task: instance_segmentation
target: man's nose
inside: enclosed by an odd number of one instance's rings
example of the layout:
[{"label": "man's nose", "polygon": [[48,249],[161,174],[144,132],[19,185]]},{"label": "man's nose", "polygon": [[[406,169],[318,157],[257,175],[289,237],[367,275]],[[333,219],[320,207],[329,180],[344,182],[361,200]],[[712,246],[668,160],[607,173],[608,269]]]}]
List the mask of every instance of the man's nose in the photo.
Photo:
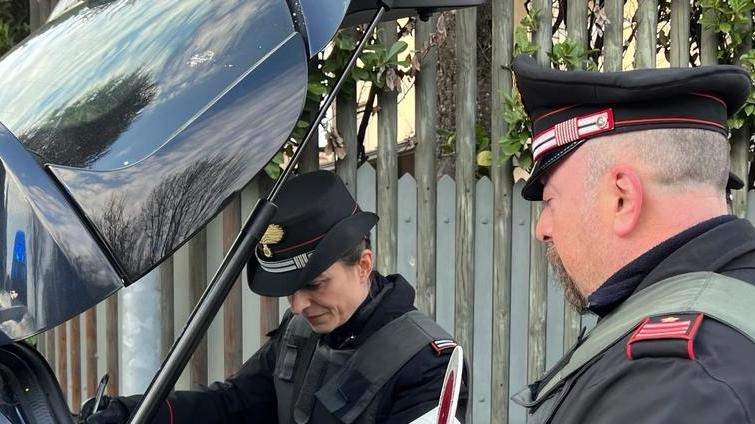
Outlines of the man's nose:
[{"label": "man's nose", "polygon": [[550,241],[552,234],[552,229],[550,215],[547,210],[543,210],[539,215],[535,230],[537,239],[541,241]]},{"label": "man's nose", "polygon": [[297,290],[293,295],[289,296],[289,301],[291,308],[292,312],[296,314],[300,314],[309,306],[310,302],[308,296],[300,290]]}]

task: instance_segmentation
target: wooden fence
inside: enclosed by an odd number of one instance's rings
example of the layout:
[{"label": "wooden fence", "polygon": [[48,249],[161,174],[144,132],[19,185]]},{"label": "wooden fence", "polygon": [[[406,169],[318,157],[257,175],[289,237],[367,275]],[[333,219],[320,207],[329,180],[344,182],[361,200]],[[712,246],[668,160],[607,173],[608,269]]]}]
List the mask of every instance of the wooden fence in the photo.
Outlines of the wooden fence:
[{"label": "wooden fence", "polygon": [[[473,423],[525,423],[525,410],[508,402],[511,393],[542,373],[575,340],[580,325],[591,325],[592,319],[580,317],[565,306],[561,290],[549,281],[542,243],[533,243],[532,230],[541,205],[523,201],[513,180],[511,162],[503,162],[498,144],[493,142],[493,164],[489,178],[475,178],[476,62],[477,10],[464,10],[456,12],[456,174],[436,177],[437,143],[436,51],[432,49],[422,58],[421,71],[416,81],[416,146],[414,175],[398,175],[396,154],[396,96],[390,93],[379,95],[377,164],[358,167],[354,153],[335,163],[335,169],[355,194],[363,209],[375,211],[382,217],[376,231],[377,269],[385,273],[400,271],[417,289],[416,305],[450,331],[464,345],[474,372],[470,405]],[[111,375],[110,394],[116,394],[129,367],[119,362],[119,340],[123,339],[122,298],[140,282],[88,312],[41,336],[37,344],[55,370],[73,409],[93,393],[98,376],[107,371]],[[230,243],[255,200],[268,189],[264,183],[255,181],[209,226],[149,276],[150,295],[159,297],[161,337],[157,345],[164,355]],[[245,281],[238,282],[178,384],[178,389],[221,379],[233,372],[263,341],[265,332],[276,326],[283,309],[278,299],[261,298],[249,292]],[[509,93],[513,87],[509,66],[512,57],[515,4],[514,0],[492,0],[492,51],[490,63],[494,93]],[[624,62],[624,0],[604,0],[607,21],[602,56],[604,70],[619,70]],[[637,25],[634,60],[637,67],[654,67],[658,3],[654,0],[639,0],[635,16]],[[687,66],[690,4],[685,1],[673,1],[671,66]],[[337,128],[349,153],[356,152],[356,104],[354,98],[341,94],[336,105]],[[540,63],[547,63],[551,45],[552,1],[532,0],[533,8],[539,10],[537,27],[549,29],[534,34]],[[587,0],[573,0],[569,2],[566,30],[571,39],[586,43]],[[736,130],[733,135],[733,170],[741,176],[747,175],[749,132]],[[505,131],[501,96],[494,94],[491,98],[491,140],[499,140]],[[703,63],[715,63],[715,34],[704,30],[700,50]],[[435,19],[416,24],[416,46],[425,45],[435,28]],[[734,210],[742,216],[747,209],[747,192],[735,193]],[[317,167],[317,152],[311,152],[303,167],[310,169]],[[38,12],[43,1],[32,0]]]}]

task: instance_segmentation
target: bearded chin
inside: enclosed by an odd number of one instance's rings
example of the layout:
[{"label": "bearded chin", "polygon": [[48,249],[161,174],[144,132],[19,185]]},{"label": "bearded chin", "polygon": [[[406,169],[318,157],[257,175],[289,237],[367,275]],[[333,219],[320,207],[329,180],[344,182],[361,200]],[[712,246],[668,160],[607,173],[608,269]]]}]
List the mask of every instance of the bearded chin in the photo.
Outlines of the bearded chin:
[{"label": "bearded chin", "polygon": [[578,313],[583,314],[587,312],[587,299],[582,295],[573,279],[570,277],[565,267],[552,242],[547,242],[547,249],[546,251],[547,259],[556,275],[557,280],[564,290],[565,298],[569,303]]}]

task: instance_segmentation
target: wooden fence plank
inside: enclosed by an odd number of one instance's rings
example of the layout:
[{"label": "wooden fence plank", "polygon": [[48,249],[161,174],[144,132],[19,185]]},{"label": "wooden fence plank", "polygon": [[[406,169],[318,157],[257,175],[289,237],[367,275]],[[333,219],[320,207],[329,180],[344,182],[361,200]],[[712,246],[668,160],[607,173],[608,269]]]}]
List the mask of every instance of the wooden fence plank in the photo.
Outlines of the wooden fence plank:
[{"label": "wooden fence plank", "polygon": [[160,294],[161,298],[160,304],[161,306],[161,358],[166,358],[175,338],[175,319],[174,315],[175,311],[174,302],[174,261],[172,256],[164,261],[159,267]]},{"label": "wooden fence plank", "polygon": [[444,174],[437,183],[437,217],[436,221],[437,227],[436,234],[437,244],[436,279],[436,294],[435,305],[436,315],[435,319],[438,324],[451,334],[454,333],[455,312],[454,307],[455,286],[454,279],[455,262],[457,257],[455,232],[456,222],[456,186],[452,178]]},{"label": "wooden fence plank", "polygon": [[[528,344],[522,341],[528,340],[528,320],[530,256],[529,252],[532,241],[530,234],[531,210],[530,202],[525,200],[521,196],[517,196],[513,198],[512,221],[512,241],[511,296],[511,335],[510,340],[515,341],[510,346],[510,380],[509,387],[510,393],[515,393],[529,383],[527,374],[528,352]],[[509,416],[509,424],[525,424],[527,415],[526,410],[510,401]],[[519,181],[514,187],[514,192],[519,193],[524,185]]]},{"label": "wooden fence plank", "polygon": [[[224,373],[227,378],[237,372],[240,368],[243,361],[242,354],[242,290],[240,278],[238,278],[231,289],[223,305],[224,322],[223,331],[225,344],[224,349]],[[236,195],[222,212],[222,234],[223,252],[228,252],[239,232],[241,227],[241,208],[240,195]]]},{"label": "wooden fence plank", "polygon": [[[316,132],[313,136],[314,139],[309,141],[305,147],[298,163],[298,170],[301,172],[307,172],[319,169],[319,144]],[[319,126],[319,123],[314,124]]]},{"label": "wooden fence plank", "polygon": [[51,0],[38,0],[39,26],[44,24],[49,16],[52,10],[53,6]]},{"label": "wooden fence plank", "polygon": [[80,316],[76,316],[68,321],[69,328],[68,332],[69,336],[69,352],[70,374],[70,393],[71,408],[72,412],[77,413],[81,405],[81,333]]},{"label": "wooden fence plank", "polygon": [[[731,171],[738,175],[743,181],[748,182],[749,170],[750,145],[752,133],[749,126],[745,125],[741,128],[731,130],[731,137],[732,144],[731,149]],[[746,211],[748,192],[747,190],[733,190],[732,209],[737,216],[743,217]],[[736,59],[735,63],[740,64],[740,57],[751,50],[753,46],[753,39],[745,37],[741,45],[736,48],[734,56]],[[755,7],[752,2],[748,2],[746,8],[740,12],[746,16],[750,16],[750,20],[746,24],[741,26],[738,30],[748,34],[752,33],[753,25],[752,16],[752,12]]]},{"label": "wooden fence plank", "polygon": [[45,355],[48,363],[51,368],[55,370],[56,362],[56,343],[55,332],[54,328],[52,328],[43,333],[46,347]]},{"label": "wooden fence plank", "polygon": [[605,0],[605,12],[608,20],[604,32],[604,45],[603,50],[604,66],[604,70],[608,72],[622,71],[623,49],[624,0]]},{"label": "wooden fence plank", "polygon": [[[266,334],[278,325],[277,319],[278,315],[277,302],[273,302],[274,299],[258,296],[251,291],[248,285],[247,269],[242,270],[242,311],[242,359],[250,358],[267,339]],[[260,196],[259,183],[259,178],[252,180],[241,192],[241,218],[244,223]],[[275,311],[269,310],[275,306]]]},{"label": "wooden fence plank", "polygon": [[[749,162],[749,149],[751,134],[749,128],[741,128],[731,130],[731,170],[740,177],[743,181],[747,181]],[[733,190],[732,209],[735,214],[740,217],[745,216],[746,210],[748,192],[744,190]]]},{"label": "wooden fence plank", "polygon": [[33,32],[41,26],[41,20],[38,0],[29,0],[29,15],[30,19],[29,24],[29,29]]},{"label": "wooden fence plank", "polygon": [[66,323],[64,323],[55,328],[57,351],[56,355],[57,357],[57,375],[59,383],[65,399],[70,400],[69,394],[70,394],[68,383],[68,363]]},{"label": "wooden fence plank", "polygon": [[658,23],[657,20],[658,0],[638,0],[638,6],[635,17],[637,22],[637,30],[635,56],[635,69],[648,68],[654,68],[656,63],[656,51]]},{"label": "wooden fence plank", "polygon": [[107,394],[111,396],[115,396],[119,394],[120,368],[118,339],[119,341],[118,314],[118,296],[114,295],[106,300],[106,343],[107,365],[107,372],[109,375],[109,382],[107,388]]},{"label": "wooden fence plank", "polygon": [[93,397],[96,391],[97,383],[99,382],[97,364],[97,310],[95,306],[84,313],[85,329],[85,344],[86,348],[85,361],[85,398]]},{"label": "wooden fence plank", "polygon": [[[540,377],[545,370],[546,331],[547,309],[547,264],[544,258],[545,254],[545,244],[533,238],[530,248],[530,281],[529,316],[528,320],[529,326],[529,334],[528,346],[529,350],[528,371],[528,380],[533,381]],[[530,228],[531,234],[535,233],[537,220],[542,210],[542,202],[536,202],[531,209],[532,219]]]},{"label": "wooden fence plank", "polygon": [[[357,87],[355,81],[349,79],[343,86],[336,99],[336,126],[338,133],[343,141],[343,148],[345,152],[345,156],[341,159],[336,157],[335,166],[336,172],[349,190],[352,195],[356,195],[356,184],[358,161],[357,126],[357,106],[356,93]],[[355,36],[355,31],[351,29],[350,33]]]},{"label": "wooden fence plank", "polygon": [[493,302],[491,377],[491,422],[508,424],[510,356],[511,338],[511,257],[513,176],[511,159],[503,159],[500,146],[496,141],[501,139],[506,131],[506,124],[503,118],[503,93],[510,94],[512,90],[512,80],[510,65],[513,52],[514,0],[493,0],[492,5],[492,33],[491,78],[494,95],[491,96],[491,132],[493,163],[491,167],[491,176],[494,188],[493,247],[493,268],[492,272]]},{"label": "wooden fence plank", "polygon": [[[530,245],[530,281],[529,286],[530,294],[529,298],[528,335],[528,348],[529,354],[527,367],[529,380],[533,381],[541,376],[545,368],[546,327],[547,275],[547,264],[545,258],[545,245],[533,239]],[[535,35],[539,48],[537,55],[538,62],[544,66],[549,66],[550,61],[546,54],[552,47],[551,29],[552,11],[549,0],[538,0],[533,3],[533,7],[540,11],[538,18],[538,28],[542,28]],[[542,210],[542,202],[533,202],[531,206],[531,234],[534,238],[537,220]]]},{"label": "wooden fence plank", "polygon": [[748,196],[748,205],[746,217],[751,223],[755,224],[755,197],[751,196]]},{"label": "wooden fence plank", "polygon": [[416,184],[413,177],[409,174],[405,174],[398,182],[398,196],[401,200],[401,205],[396,212],[398,218],[397,227],[397,272],[406,278],[409,283],[416,288],[417,231],[417,200],[416,195],[417,191]]},{"label": "wooden fence plank", "polygon": [[492,271],[494,259],[493,254],[493,186],[490,179],[483,177],[476,182],[475,211],[474,300],[473,318],[474,338],[473,358],[474,368],[474,375],[472,382],[471,402],[474,406],[472,423],[491,423],[491,390],[492,386],[491,359],[493,329],[490,324],[493,318],[493,292]]},{"label": "wooden fence plank", "polygon": [[[227,376],[226,371],[226,358],[227,344],[232,344],[225,334],[226,325],[225,318],[226,301],[233,295],[229,294],[221,305],[206,331],[207,348],[208,382],[224,380]],[[206,236],[206,243],[205,247],[207,267],[205,281],[209,282],[222,261],[224,254],[224,221],[225,209],[205,226]],[[235,289],[235,283],[231,290]]]},{"label": "wooden fence plank", "polygon": [[[365,211],[377,212],[376,199],[376,171],[369,163],[365,163],[357,170],[357,201],[361,209]],[[375,238],[376,229],[372,228],[371,235],[372,245],[374,249],[376,237]]]},{"label": "wooden fence plank", "polygon": [[570,0],[568,4],[566,21],[568,22],[566,26],[569,38],[570,39],[576,42],[583,48],[587,48],[587,0]]},{"label": "wooden fence plank", "polygon": [[427,22],[417,21],[415,32],[416,55],[419,55],[420,70],[416,78],[415,86],[416,93],[415,110],[417,146],[415,152],[415,175],[417,183],[417,221],[422,224],[417,226],[417,293],[416,304],[418,309],[435,319],[436,221],[437,191],[436,165],[437,145],[436,133],[437,121],[437,65],[438,56],[437,47],[431,43],[431,38],[437,24],[437,17],[433,16]]},{"label": "wooden fence plank", "polygon": [[[456,96],[456,142],[456,229],[455,308],[454,335],[465,350],[465,356],[469,359],[474,358],[473,312],[474,308],[474,223],[475,209],[476,127],[475,113],[477,96],[476,83],[477,52],[476,45],[476,23],[477,11],[472,8],[457,11],[456,20],[456,53],[458,61],[457,65]],[[470,404],[472,410],[468,414],[473,413],[474,404]],[[474,367],[472,360],[469,366]]]},{"label": "wooden fence plank", "polygon": [[[188,254],[190,309],[194,310],[206,287],[207,277],[207,234],[204,228],[187,242]],[[207,336],[205,335],[199,343],[191,358],[189,366],[190,374],[190,385],[192,388],[198,385],[206,385],[208,382],[208,353]]]},{"label": "wooden fence plank", "polygon": [[689,59],[690,47],[689,43],[690,27],[690,14],[691,6],[689,0],[671,0],[671,13],[670,46],[671,52],[670,62],[672,67],[689,67]]},{"label": "wooden fence plank", "polygon": [[[380,218],[377,225],[376,256],[376,269],[385,274],[396,272],[396,252],[397,240],[396,236],[397,224],[397,205],[398,199],[397,182],[398,178],[397,163],[397,92],[386,89],[378,91],[378,135],[377,176],[377,213]],[[383,45],[390,46],[397,41],[396,22],[388,22],[380,25],[379,39]]]},{"label": "wooden fence plank", "polygon": [[536,54],[536,58],[538,63],[544,66],[550,66],[550,60],[547,54],[552,50],[553,41],[551,32],[552,20],[552,6],[550,0],[532,0],[532,8],[537,11],[537,28],[543,29],[536,31],[533,35],[533,40],[538,47]]},{"label": "wooden fence plank", "polygon": [[[711,65],[717,63],[717,34],[713,29],[702,26],[701,32],[699,49],[700,53],[700,63],[703,65]],[[716,10],[713,8],[703,8],[702,14],[709,19],[716,17]]]}]

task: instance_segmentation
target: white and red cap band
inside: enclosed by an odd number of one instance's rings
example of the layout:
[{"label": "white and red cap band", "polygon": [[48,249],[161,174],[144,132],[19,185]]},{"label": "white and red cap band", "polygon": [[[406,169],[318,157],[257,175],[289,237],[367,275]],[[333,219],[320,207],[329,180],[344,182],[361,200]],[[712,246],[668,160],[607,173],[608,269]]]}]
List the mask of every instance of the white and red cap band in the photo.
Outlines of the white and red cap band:
[{"label": "white and red cap band", "polygon": [[553,149],[578,140],[601,133],[610,131],[614,129],[614,120],[612,108],[608,108],[603,110],[584,115],[574,117],[566,121],[561,122],[545,130],[533,137],[532,144],[533,160],[536,162],[544,155]]}]

